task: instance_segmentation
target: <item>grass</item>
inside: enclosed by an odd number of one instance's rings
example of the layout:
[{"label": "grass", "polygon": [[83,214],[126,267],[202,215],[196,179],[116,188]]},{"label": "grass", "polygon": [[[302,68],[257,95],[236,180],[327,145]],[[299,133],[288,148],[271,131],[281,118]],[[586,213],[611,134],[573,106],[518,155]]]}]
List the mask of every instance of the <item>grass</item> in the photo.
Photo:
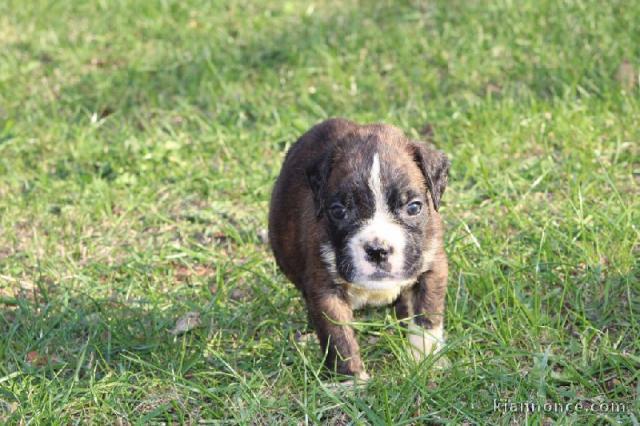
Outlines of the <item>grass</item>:
[{"label": "grass", "polygon": [[[640,102],[638,80],[640,61],[640,1],[417,2],[291,1],[210,2],[205,0],[29,1],[6,0],[0,3],[0,422],[30,424],[182,422],[363,424],[482,423],[638,424],[640,420],[640,248]],[[267,246],[261,241],[270,191],[287,147],[307,128],[329,116],[344,116],[361,122],[382,121],[398,125],[417,138],[427,122],[435,129],[436,144],[450,155],[454,166],[442,206],[451,268],[446,325],[448,369],[433,369],[434,358],[418,366],[408,362],[405,344],[389,309],[364,311],[357,320],[366,365],[375,378],[364,389],[343,390],[326,387],[317,345],[296,340],[307,324],[300,296],[277,270]],[[522,413],[494,408],[495,402],[584,403],[582,410]],[[179,336],[169,332],[186,312],[200,313],[201,326]],[[624,410],[596,411],[601,403],[624,404]]]}]

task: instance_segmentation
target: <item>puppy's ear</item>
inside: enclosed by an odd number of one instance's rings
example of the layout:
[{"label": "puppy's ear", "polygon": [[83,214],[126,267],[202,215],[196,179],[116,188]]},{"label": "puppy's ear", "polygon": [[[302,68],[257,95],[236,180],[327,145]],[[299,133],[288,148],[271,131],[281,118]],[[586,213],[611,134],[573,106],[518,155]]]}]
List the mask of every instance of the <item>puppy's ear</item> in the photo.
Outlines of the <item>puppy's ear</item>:
[{"label": "puppy's ear", "polygon": [[446,155],[442,152],[433,148],[425,143],[417,142],[412,142],[411,145],[413,152],[414,159],[419,166],[424,176],[433,201],[436,212],[439,207],[441,198],[447,186],[450,162]]},{"label": "puppy's ear", "polygon": [[324,200],[326,196],[326,188],[331,168],[331,162],[332,154],[330,151],[322,158],[314,163],[306,169],[306,175],[308,184],[312,191],[316,215],[319,220],[323,212],[324,204]]}]

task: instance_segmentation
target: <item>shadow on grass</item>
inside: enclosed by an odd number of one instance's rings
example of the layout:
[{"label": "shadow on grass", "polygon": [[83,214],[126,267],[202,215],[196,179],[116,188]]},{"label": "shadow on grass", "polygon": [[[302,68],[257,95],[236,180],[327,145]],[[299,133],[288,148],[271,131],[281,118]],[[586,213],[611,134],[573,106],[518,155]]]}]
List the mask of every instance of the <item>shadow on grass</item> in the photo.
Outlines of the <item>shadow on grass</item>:
[{"label": "shadow on grass", "polygon": [[[406,36],[393,25],[395,21],[414,14],[417,8],[412,5],[381,4],[366,9],[344,5],[325,16],[302,17],[296,20],[287,19],[285,28],[271,27],[259,35],[240,37],[237,33],[203,34],[183,50],[176,40],[172,45],[175,49],[163,54],[149,65],[132,66],[113,58],[100,59],[99,51],[75,82],[61,87],[55,101],[46,107],[73,116],[95,114],[98,119],[117,113],[134,122],[140,130],[153,123],[154,115],[163,110],[171,110],[186,106],[198,110],[221,125],[237,127],[239,115],[245,119],[244,125],[273,118],[264,109],[257,97],[269,99],[273,91],[279,91],[283,73],[308,68],[319,69],[305,74],[310,78],[326,66],[322,55],[342,57],[347,61],[356,53],[349,49],[354,42],[365,48],[373,35],[401,38]],[[481,99],[489,94],[496,99],[503,96],[503,89],[511,91],[505,95],[527,103],[531,98],[548,99],[571,92],[578,98],[589,91],[596,96],[601,90],[597,82],[604,84],[615,75],[614,64],[609,71],[586,66],[582,69],[570,69],[568,59],[566,68],[543,64],[540,60],[505,67],[499,81],[480,87],[461,81],[451,74],[449,62],[439,59],[441,53],[424,48],[419,54],[428,68],[438,73],[438,81],[419,89],[425,99],[442,98],[453,100],[462,109],[471,95]],[[439,28],[445,25],[453,26],[451,32],[464,32],[465,21],[457,21],[445,4],[436,4],[429,25]],[[26,52],[51,72],[58,66],[54,56],[21,43],[13,48]],[[386,73],[373,58],[359,77]],[[354,29],[371,21],[379,33],[369,28],[350,43],[344,41],[353,38]],[[316,100],[326,110],[331,110],[331,97]],[[375,48],[389,48],[393,46],[374,44]]]}]

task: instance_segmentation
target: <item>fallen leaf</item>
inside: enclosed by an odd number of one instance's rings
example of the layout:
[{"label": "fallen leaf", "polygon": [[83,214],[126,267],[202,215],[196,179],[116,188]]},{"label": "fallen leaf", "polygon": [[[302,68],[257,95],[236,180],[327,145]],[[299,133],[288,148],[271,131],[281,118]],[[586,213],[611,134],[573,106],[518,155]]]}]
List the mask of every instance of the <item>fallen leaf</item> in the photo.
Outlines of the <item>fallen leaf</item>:
[{"label": "fallen leaf", "polygon": [[185,314],[176,321],[175,327],[171,330],[169,332],[175,336],[185,333],[201,325],[200,314],[192,311]]},{"label": "fallen leaf", "polygon": [[191,272],[187,266],[183,265],[179,265],[176,269],[174,273],[174,276],[177,281],[184,281],[190,277],[191,273]]},{"label": "fallen leaf", "polygon": [[36,351],[32,351],[26,354],[26,362],[36,367],[40,367],[49,364],[57,364],[61,362],[60,358],[53,354],[52,355],[40,354]]},{"label": "fallen leaf", "polygon": [[215,269],[214,267],[210,267],[203,265],[196,265],[194,268],[194,273],[199,276],[210,276],[215,275]]},{"label": "fallen leaf", "polygon": [[196,265],[192,267],[187,266],[182,264],[175,265],[174,276],[176,280],[182,282],[187,281],[190,277],[195,276],[202,277],[206,277],[215,275],[215,268],[210,266],[202,265]]}]

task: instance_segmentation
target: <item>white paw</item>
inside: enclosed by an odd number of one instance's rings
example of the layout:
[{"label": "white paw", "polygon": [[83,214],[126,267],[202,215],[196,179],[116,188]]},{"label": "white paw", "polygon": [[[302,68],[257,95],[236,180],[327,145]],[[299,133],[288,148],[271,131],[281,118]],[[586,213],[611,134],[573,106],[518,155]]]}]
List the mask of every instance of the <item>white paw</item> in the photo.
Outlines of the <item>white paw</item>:
[{"label": "white paw", "polygon": [[442,349],[445,343],[443,329],[442,325],[430,330],[425,329],[411,321],[408,328],[408,337],[410,345],[411,354],[416,362],[420,362],[424,357],[430,354],[435,353]]}]

